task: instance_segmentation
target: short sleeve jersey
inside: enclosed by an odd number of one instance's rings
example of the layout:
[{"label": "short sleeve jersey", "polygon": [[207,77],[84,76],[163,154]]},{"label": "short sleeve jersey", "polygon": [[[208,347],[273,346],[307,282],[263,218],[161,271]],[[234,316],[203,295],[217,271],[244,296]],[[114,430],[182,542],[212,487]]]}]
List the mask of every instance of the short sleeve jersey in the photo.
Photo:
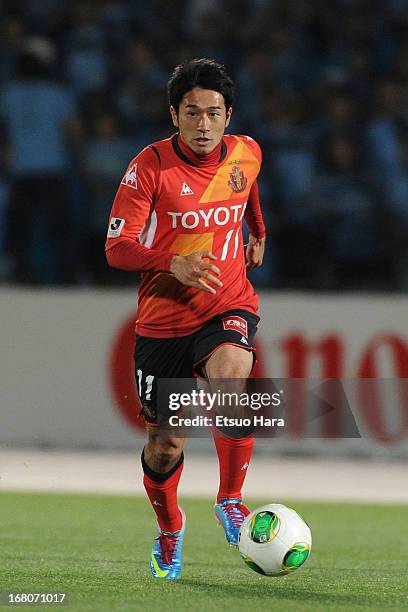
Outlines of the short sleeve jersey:
[{"label": "short sleeve jersey", "polygon": [[176,135],[171,138],[157,142],[146,148],[132,160],[122,180],[113,205],[108,233],[107,250],[120,240],[132,239],[153,250],[185,256],[198,251],[212,251],[217,258],[213,263],[220,268],[223,285],[214,295],[182,284],[169,272],[144,270],[140,284],[136,328],[138,334],[149,337],[176,337],[194,333],[209,319],[227,310],[238,308],[257,313],[258,299],[247,277],[242,231],[242,223],[250,190],[260,170],[261,152],[257,142],[246,136],[224,135],[219,159],[211,165],[197,166],[181,151]]}]

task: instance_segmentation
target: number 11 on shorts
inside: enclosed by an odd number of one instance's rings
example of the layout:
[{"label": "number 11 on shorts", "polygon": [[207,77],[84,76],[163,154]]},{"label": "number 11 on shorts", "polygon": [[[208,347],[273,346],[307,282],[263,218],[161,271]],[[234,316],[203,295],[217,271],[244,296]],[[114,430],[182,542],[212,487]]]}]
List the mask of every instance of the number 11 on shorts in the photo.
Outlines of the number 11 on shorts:
[{"label": "number 11 on shorts", "polygon": [[[144,398],[146,400],[151,400],[151,394],[153,385],[154,377],[153,375],[147,375],[145,379],[146,387],[146,394]],[[142,400],[143,397],[143,374],[142,370],[138,369],[137,371],[138,385],[139,395]]]}]

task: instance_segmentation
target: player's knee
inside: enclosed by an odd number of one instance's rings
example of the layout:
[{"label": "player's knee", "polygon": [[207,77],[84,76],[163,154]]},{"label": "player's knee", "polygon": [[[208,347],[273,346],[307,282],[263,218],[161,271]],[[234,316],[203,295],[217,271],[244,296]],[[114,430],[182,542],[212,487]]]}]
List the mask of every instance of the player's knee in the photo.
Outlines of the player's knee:
[{"label": "player's knee", "polygon": [[247,378],[250,373],[250,366],[246,363],[220,362],[207,369],[207,374],[209,378],[216,379],[232,379]]},{"label": "player's knee", "polygon": [[172,464],[176,463],[179,459],[181,455],[182,450],[176,446],[168,445],[161,445],[155,448],[155,452],[156,458],[159,462],[165,465]]},{"label": "player's knee", "polygon": [[248,351],[236,346],[225,345],[220,347],[210,356],[205,365],[206,374],[209,379],[246,379],[250,375],[253,363],[253,356],[252,351]]},{"label": "player's knee", "polygon": [[154,437],[153,439],[150,439],[147,445],[147,449],[154,461],[155,465],[159,467],[161,471],[166,471],[175,465],[180,458],[182,453],[182,444],[177,439],[169,438]]}]

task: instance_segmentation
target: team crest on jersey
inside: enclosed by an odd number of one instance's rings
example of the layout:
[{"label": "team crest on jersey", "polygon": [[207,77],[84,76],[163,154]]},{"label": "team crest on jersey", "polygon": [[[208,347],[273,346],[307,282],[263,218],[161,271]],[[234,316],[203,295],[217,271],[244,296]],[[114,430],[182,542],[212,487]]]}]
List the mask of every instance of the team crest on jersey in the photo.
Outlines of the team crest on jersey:
[{"label": "team crest on jersey", "polygon": [[137,168],[138,164],[136,163],[132,163],[134,164],[130,165],[125,174],[121,182],[121,184],[137,189]]},{"label": "team crest on jersey", "polygon": [[239,316],[233,316],[227,317],[222,319],[223,329],[228,330],[236,331],[246,338],[248,337],[248,328],[247,321],[243,318]]},{"label": "team crest on jersey", "polygon": [[227,184],[232,188],[234,192],[240,192],[244,191],[247,185],[247,179],[244,175],[243,171],[237,166],[234,166],[230,174],[230,179]]}]

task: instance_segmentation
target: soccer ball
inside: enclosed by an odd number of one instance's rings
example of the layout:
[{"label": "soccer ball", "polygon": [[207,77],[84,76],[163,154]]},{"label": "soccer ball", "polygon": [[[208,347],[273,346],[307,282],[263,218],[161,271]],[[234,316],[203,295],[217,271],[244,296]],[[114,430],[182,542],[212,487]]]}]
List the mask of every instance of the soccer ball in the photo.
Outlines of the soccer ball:
[{"label": "soccer ball", "polygon": [[311,532],[309,527],[296,511],[281,504],[267,504],[256,509],[246,517],[240,529],[238,543],[239,550],[244,561],[251,569],[263,575],[270,576],[281,576],[287,574],[303,565],[310,553],[312,541]]}]

